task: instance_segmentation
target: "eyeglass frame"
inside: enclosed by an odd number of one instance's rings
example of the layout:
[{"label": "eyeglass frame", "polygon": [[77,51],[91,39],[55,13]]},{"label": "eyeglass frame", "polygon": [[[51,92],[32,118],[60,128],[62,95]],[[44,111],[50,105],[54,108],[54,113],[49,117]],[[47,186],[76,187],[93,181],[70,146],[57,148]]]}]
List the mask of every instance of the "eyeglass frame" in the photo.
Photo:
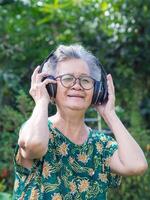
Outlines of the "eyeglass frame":
[{"label": "eyeglass frame", "polygon": [[[56,77],[55,78],[56,81],[58,77],[59,79],[60,77],[60,83],[61,83],[63,87],[67,88],[71,88],[72,87],[76,84],[77,80],[79,80],[79,85],[85,90],[89,90],[93,88],[94,88],[94,83],[95,85],[96,80],[90,76],[86,75],[80,75],[80,76],[76,78],[73,74],[63,74],[61,75],[60,75]],[[75,79],[74,84],[68,87],[64,86],[64,84],[62,82],[62,77],[66,75],[70,75],[74,77]],[[86,77],[90,78],[93,82],[93,86],[91,88],[87,89],[84,88],[81,83],[81,77]]]}]

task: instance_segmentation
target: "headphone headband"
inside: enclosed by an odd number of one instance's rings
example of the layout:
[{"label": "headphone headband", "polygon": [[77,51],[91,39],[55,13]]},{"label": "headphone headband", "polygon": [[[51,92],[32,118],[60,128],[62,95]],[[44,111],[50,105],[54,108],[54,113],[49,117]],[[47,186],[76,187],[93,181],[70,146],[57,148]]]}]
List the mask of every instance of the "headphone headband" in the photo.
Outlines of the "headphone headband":
[{"label": "headphone headband", "polygon": [[43,71],[42,70],[44,66],[44,65],[50,58],[54,56],[54,52],[56,51],[52,50],[51,52],[45,59],[41,64],[40,66],[39,73]]}]

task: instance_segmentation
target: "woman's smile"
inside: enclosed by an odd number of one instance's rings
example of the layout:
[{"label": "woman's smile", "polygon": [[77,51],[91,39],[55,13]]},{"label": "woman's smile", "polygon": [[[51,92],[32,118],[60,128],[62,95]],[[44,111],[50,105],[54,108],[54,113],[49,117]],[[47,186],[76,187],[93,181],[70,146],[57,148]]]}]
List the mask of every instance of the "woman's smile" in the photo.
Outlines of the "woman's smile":
[{"label": "woman's smile", "polygon": [[76,98],[82,98],[83,100],[84,96],[83,95],[77,94],[70,94],[66,96],[73,98],[71,97]]}]

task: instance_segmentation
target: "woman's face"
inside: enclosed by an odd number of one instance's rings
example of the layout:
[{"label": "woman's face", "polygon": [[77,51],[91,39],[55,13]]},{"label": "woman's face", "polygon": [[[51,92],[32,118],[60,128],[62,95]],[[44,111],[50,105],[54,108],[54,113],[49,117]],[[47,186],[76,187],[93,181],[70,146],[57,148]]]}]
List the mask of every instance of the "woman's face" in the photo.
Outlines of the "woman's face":
[{"label": "woman's face", "polygon": [[[85,111],[90,105],[92,100],[93,90],[93,88],[92,88],[88,90],[83,89],[79,83],[79,79],[77,79],[75,85],[69,88],[64,87],[61,83],[60,80],[60,78],[58,78],[57,81],[57,86],[56,103],[58,107],[64,109],[64,108],[68,108],[74,110],[81,110]],[[75,76],[77,78],[81,76],[81,75],[85,75],[90,76],[90,72],[87,64],[83,61],[84,60],[72,58],[74,59],[70,59],[63,61],[62,61],[58,64],[56,72],[56,76],[59,76],[65,74],[71,74]]]}]

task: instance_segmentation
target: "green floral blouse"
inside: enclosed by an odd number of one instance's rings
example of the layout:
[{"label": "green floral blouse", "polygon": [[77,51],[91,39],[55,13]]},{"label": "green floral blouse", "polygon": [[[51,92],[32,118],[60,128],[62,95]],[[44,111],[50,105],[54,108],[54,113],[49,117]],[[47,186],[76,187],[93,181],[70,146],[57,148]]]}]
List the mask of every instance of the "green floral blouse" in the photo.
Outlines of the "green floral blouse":
[{"label": "green floral blouse", "polygon": [[49,139],[48,150],[44,157],[39,160],[34,160],[34,163],[31,169],[29,169],[22,167],[18,160],[19,154],[19,145],[16,149],[14,163],[15,161],[15,177],[14,192],[13,199],[16,200],[106,200],[107,191],[109,187],[117,187],[121,181],[121,177],[111,172],[109,165],[109,160],[117,148],[117,144],[115,140],[111,137],[107,135],[96,130],[91,130],[88,139],[85,143],[81,145],[77,145],[72,142],[61,133],[57,128],[53,127],[52,123],[48,120],[49,131],[50,129]]}]

